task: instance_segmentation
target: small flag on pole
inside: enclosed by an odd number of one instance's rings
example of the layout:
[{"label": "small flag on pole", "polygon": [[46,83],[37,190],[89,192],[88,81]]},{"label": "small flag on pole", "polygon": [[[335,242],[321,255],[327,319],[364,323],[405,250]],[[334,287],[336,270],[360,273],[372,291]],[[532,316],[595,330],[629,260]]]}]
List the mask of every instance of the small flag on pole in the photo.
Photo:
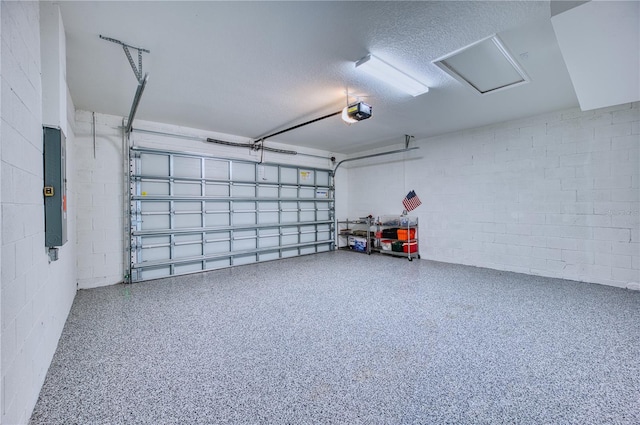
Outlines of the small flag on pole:
[{"label": "small flag on pole", "polygon": [[416,208],[421,205],[421,202],[419,198],[416,194],[415,191],[411,190],[406,196],[403,201],[402,200],[403,205],[407,211],[410,211]]}]

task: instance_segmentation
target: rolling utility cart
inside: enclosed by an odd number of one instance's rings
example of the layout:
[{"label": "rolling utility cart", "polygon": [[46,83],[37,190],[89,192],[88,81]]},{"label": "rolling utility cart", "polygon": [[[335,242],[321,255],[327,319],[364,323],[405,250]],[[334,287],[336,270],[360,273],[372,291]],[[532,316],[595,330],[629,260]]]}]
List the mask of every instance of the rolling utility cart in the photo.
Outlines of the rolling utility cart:
[{"label": "rolling utility cart", "polygon": [[405,257],[410,261],[414,258],[420,258],[419,254],[418,235],[418,218],[409,216],[382,216],[376,226],[373,251],[384,254],[396,256]]},{"label": "rolling utility cart", "polygon": [[355,251],[368,254],[372,253],[372,243],[373,233],[371,230],[373,223],[372,219],[368,217],[364,217],[356,220],[343,220],[337,222],[337,236],[338,240],[336,246],[339,249]]}]

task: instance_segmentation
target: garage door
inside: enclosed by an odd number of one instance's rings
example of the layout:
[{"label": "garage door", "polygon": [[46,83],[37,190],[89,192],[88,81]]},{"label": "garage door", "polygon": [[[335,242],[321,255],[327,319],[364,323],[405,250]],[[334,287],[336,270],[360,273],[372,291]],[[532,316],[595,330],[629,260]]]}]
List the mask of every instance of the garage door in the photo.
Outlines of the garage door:
[{"label": "garage door", "polygon": [[130,201],[131,215],[130,238],[131,244],[130,281],[139,281],[333,250],[334,241],[334,195],[331,170],[270,163],[261,164],[247,161],[134,147],[130,153]]}]

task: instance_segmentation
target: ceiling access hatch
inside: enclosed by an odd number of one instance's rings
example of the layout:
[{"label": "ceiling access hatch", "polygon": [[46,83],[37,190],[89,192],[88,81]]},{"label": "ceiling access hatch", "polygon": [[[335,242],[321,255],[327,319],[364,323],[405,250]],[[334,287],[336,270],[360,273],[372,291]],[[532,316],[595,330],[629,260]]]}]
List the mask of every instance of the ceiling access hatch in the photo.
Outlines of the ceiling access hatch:
[{"label": "ceiling access hatch", "polygon": [[529,77],[514,59],[497,35],[493,35],[488,37],[433,61],[434,64],[462,83],[472,88],[477,93],[483,95],[524,84],[530,81]]}]

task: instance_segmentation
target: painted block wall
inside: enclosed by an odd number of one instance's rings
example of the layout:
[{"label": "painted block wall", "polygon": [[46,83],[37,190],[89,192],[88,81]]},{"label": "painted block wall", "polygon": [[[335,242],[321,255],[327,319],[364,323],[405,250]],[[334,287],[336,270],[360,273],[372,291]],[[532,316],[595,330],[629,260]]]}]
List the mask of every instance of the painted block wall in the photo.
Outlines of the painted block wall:
[{"label": "painted block wall", "polygon": [[422,258],[617,286],[638,288],[640,278],[640,102],[584,112],[573,109],[411,142],[420,150],[364,162],[353,162],[349,169],[349,216],[399,214],[402,210],[402,198],[413,188],[424,203],[411,213],[420,219],[420,253]]},{"label": "painted block wall", "polygon": [[[1,381],[3,373],[1,364],[2,362],[2,326],[1,322],[2,312],[2,247],[2,238],[0,233],[0,422],[1,424],[2,406],[2,401],[4,398],[3,386]],[[3,89],[4,83],[3,85],[2,58],[3,47],[2,36],[2,8],[0,4],[0,137],[2,136],[3,120],[2,109]],[[2,195],[2,185],[0,180],[0,232],[2,228],[2,213],[1,209]],[[2,172],[1,146],[0,144],[0,178],[1,180]]]},{"label": "painted block wall", "polygon": [[[123,117],[95,113],[95,148],[93,134],[93,112],[77,110],[76,115],[76,126],[75,149],[78,155],[73,176],[77,182],[78,212],[77,218],[78,288],[89,288],[114,284],[122,282],[126,273],[125,261],[125,232],[129,223],[125,220],[125,176],[128,171],[124,164],[123,147],[127,142],[123,140],[122,129]],[[209,137],[227,141],[246,143],[250,141],[246,138],[167,124],[136,120],[133,128],[183,136],[179,137],[133,131],[131,139],[136,146],[168,150],[201,153],[222,157],[260,161],[258,154],[245,149],[212,144],[201,141]],[[298,155],[292,156],[266,152],[264,162],[276,162],[322,168],[333,168],[330,160]],[[346,172],[336,184],[342,189],[336,199],[336,208],[342,215],[346,210]],[[294,148],[298,152],[330,158],[331,153],[312,149]],[[269,142],[270,147],[288,149],[293,147]],[[338,161],[345,157],[336,155]]]},{"label": "painted block wall", "polygon": [[[0,370],[2,391],[0,417],[3,424],[26,423],[35,404],[76,291],[75,262],[74,181],[68,181],[69,242],[60,248],[58,261],[50,263],[44,243],[43,175],[42,148],[42,99],[39,16],[39,2],[2,2],[0,6],[1,24],[1,118],[0,122],[1,216],[1,321],[0,328],[2,337]],[[68,147],[72,146],[73,138],[72,128],[67,131]],[[69,162],[73,162],[73,148],[69,152]]]},{"label": "painted block wall", "polygon": [[82,289],[108,285],[122,282],[124,277],[123,257],[124,239],[124,209],[123,192],[124,188],[122,146],[122,118],[105,115],[96,114],[95,137],[95,145],[93,138],[93,120],[92,113],[84,111],[76,111],[76,135],[74,146],[77,157],[76,165],[72,171],[77,184],[77,270],[78,287]]}]

